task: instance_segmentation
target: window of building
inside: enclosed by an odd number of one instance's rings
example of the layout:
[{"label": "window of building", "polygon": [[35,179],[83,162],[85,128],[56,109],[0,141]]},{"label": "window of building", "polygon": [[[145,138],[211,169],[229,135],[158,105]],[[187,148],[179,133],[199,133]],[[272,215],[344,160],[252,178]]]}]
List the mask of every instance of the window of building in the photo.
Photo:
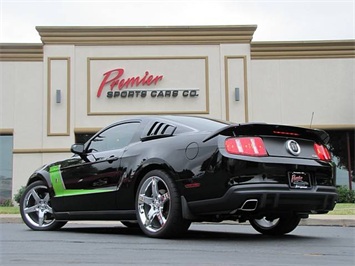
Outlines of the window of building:
[{"label": "window of building", "polygon": [[355,129],[351,129],[349,130],[326,130],[330,137],[330,141],[329,146],[334,158],[333,160],[336,166],[336,185],[341,186],[347,186],[350,188],[355,189],[355,158],[354,154],[355,148]]},{"label": "window of building", "polygon": [[13,165],[13,136],[11,135],[0,135],[0,191],[0,204],[2,204],[7,200],[11,200],[12,198],[12,187]]},{"label": "window of building", "polygon": [[79,144],[83,144],[87,142],[91,137],[95,135],[95,133],[75,133],[75,143]]}]

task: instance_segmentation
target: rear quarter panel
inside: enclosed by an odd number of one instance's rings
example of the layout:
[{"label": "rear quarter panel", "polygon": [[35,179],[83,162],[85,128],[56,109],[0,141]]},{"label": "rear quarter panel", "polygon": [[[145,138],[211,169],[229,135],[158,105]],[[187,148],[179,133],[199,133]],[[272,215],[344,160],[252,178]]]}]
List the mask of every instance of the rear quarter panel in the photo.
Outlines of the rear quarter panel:
[{"label": "rear quarter panel", "polygon": [[[208,143],[201,142],[207,134],[200,134],[192,133],[135,143],[130,145],[124,154],[121,163],[121,169],[124,173],[119,185],[119,198],[120,206],[124,205],[124,208],[129,208],[133,206],[135,202],[129,202],[125,199],[130,199],[135,193],[140,181],[144,176],[148,172],[155,169],[161,169],[167,172],[175,182],[178,188],[180,194],[190,198],[194,194],[198,194],[201,189],[187,189],[184,185],[196,182],[202,182],[211,160],[217,148],[217,144],[215,140]],[[196,152],[196,156],[191,156],[195,154]]]}]

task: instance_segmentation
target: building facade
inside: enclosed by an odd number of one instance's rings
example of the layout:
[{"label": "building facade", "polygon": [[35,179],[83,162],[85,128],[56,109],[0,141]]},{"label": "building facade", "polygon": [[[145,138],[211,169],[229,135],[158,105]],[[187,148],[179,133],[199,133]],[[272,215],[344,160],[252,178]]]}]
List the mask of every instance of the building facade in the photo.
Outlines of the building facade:
[{"label": "building facade", "polygon": [[[127,116],[155,114],[181,114],[196,115],[238,122],[261,122],[287,124],[340,132],[340,140],[351,153],[343,160],[348,167],[354,164],[355,92],[355,41],[251,42],[256,25],[240,26],[149,27],[36,27],[43,43],[37,44],[0,44],[1,101],[0,114],[0,143],[1,149],[0,180],[1,184],[0,201],[13,196],[36,168],[46,163],[71,156],[70,146],[110,123]],[[343,164],[341,175],[350,176]]]}]

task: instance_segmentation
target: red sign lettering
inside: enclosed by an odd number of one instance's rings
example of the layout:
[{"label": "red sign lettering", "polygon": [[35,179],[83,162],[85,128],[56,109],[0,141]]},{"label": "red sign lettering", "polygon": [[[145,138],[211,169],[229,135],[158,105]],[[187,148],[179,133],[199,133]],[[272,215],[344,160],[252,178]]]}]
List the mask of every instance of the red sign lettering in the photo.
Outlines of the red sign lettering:
[{"label": "red sign lettering", "polygon": [[108,85],[110,86],[110,90],[113,91],[115,87],[119,90],[135,86],[142,86],[146,85],[149,86],[153,84],[155,85],[160,81],[163,79],[163,75],[159,75],[155,76],[151,75],[147,70],[143,76],[132,77],[126,78],[122,78],[122,77],[124,73],[124,69],[120,68],[117,68],[109,71],[103,74],[104,77],[101,83],[97,92],[97,97],[100,97],[105,86]]}]

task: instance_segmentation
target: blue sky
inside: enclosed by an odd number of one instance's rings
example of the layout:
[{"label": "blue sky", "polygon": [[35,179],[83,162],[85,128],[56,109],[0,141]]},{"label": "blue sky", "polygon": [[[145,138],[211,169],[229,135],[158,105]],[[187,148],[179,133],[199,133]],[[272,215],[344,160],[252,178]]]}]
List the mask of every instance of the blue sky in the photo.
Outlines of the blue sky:
[{"label": "blue sky", "polygon": [[0,43],[36,43],[41,41],[35,27],[39,26],[154,26],[185,25],[258,25],[252,41],[281,41],[314,40],[332,40],[355,39],[355,0],[260,0],[182,0],[178,1],[166,0],[105,0],[99,1],[85,0],[0,0]]}]

